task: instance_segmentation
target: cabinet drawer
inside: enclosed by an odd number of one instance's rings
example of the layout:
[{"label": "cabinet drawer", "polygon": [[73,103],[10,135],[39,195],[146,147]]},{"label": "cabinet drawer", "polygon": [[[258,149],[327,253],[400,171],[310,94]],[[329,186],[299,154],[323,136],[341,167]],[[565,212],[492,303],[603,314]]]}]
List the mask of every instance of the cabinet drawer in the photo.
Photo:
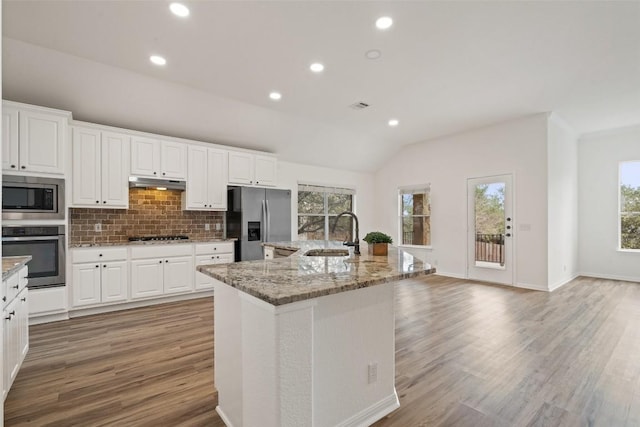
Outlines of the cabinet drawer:
[{"label": "cabinet drawer", "polygon": [[19,292],[19,274],[12,274],[7,280],[3,282],[3,285],[6,286],[6,301],[3,302],[3,306],[5,306],[13,301]]},{"label": "cabinet drawer", "polygon": [[27,286],[28,282],[28,277],[27,279],[28,273],[28,268],[27,266],[23,266],[20,270],[18,274],[18,278],[19,284],[18,282],[19,287],[18,292],[20,292]]},{"label": "cabinet drawer", "polygon": [[218,242],[214,243],[195,244],[195,255],[205,255],[223,253],[234,253],[234,242]]},{"label": "cabinet drawer", "polygon": [[75,263],[109,261],[126,260],[127,258],[127,247],[120,247],[108,248],[104,247],[102,248],[88,248],[72,249],[72,262]]},{"label": "cabinet drawer", "polygon": [[135,246],[131,247],[131,258],[136,259],[157,258],[179,256],[192,256],[192,244],[188,243],[184,244],[158,244],[143,246]]},{"label": "cabinet drawer", "polygon": [[222,254],[202,255],[196,257],[196,261],[197,265],[216,264],[230,263],[234,262],[234,255],[229,253],[220,253]]}]

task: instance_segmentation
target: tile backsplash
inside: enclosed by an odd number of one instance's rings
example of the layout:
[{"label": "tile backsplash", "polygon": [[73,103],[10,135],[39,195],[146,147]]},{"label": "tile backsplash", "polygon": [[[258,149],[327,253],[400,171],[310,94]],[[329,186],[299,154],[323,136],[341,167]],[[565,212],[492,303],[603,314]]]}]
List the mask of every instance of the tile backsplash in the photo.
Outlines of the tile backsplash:
[{"label": "tile backsplash", "polygon": [[[182,192],[173,190],[156,190],[137,188],[130,188],[129,193],[129,209],[110,209],[70,208],[70,244],[127,243],[130,236],[186,235],[191,239],[214,239],[224,237],[224,212],[196,211],[183,211],[181,200]],[[101,223],[102,231],[96,232],[94,226]],[[205,224],[210,224],[210,230],[205,230]],[[216,224],[220,224],[220,230],[216,230]]]}]

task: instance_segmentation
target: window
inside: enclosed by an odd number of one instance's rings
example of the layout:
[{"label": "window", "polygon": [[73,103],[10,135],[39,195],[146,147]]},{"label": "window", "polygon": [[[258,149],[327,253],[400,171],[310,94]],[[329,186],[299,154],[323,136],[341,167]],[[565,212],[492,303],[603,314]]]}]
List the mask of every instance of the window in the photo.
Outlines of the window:
[{"label": "window", "polygon": [[631,162],[622,162],[619,169],[620,183],[620,249],[640,250],[640,161],[633,161]]},{"label": "window", "polygon": [[430,217],[430,185],[416,186],[418,187],[403,188],[399,189],[399,226],[400,234],[399,241],[401,245],[408,245],[431,246]]},{"label": "window", "polygon": [[346,188],[326,187],[314,185],[299,184],[298,189],[298,240],[353,240],[353,218],[349,216],[343,216],[339,219],[334,232],[332,232],[338,214],[345,211],[354,211],[354,204],[355,190]]}]

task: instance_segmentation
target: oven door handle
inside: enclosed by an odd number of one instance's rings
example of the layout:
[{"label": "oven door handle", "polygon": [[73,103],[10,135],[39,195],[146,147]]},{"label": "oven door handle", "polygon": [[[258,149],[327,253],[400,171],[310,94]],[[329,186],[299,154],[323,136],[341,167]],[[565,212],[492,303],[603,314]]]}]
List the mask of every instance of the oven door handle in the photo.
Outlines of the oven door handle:
[{"label": "oven door handle", "polygon": [[3,237],[2,240],[4,242],[27,241],[38,241],[57,240],[61,240],[65,237],[62,235],[57,235],[53,236],[39,236],[17,237]]}]

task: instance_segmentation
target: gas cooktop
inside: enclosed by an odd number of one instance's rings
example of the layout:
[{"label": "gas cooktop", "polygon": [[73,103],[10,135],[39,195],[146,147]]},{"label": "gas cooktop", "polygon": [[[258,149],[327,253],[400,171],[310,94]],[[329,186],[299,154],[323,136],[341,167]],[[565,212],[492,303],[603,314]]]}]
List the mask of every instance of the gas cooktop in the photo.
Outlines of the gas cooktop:
[{"label": "gas cooktop", "polygon": [[133,236],[127,239],[131,242],[137,242],[158,241],[163,241],[184,240],[188,240],[188,236],[182,235],[170,235],[168,236]]}]

